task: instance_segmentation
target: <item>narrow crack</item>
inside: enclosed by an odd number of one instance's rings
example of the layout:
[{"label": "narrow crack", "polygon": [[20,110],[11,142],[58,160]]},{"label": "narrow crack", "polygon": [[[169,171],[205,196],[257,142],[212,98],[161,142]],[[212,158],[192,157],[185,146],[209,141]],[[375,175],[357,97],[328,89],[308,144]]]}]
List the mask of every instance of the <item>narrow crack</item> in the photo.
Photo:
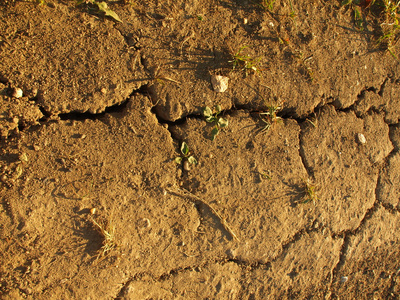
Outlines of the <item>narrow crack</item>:
[{"label": "narrow crack", "polygon": [[310,234],[314,232],[318,232],[324,229],[324,227],[315,227],[316,222],[315,219],[310,226],[302,229],[297,232],[286,242],[282,246],[282,253],[270,261],[266,262],[256,261],[249,261],[237,258],[234,258],[229,256],[207,261],[201,264],[183,267],[179,267],[168,271],[158,276],[156,276],[149,272],[141,272],[136,274],[123,283],[121,288],[114,299],[122,299],[128,290],[131,283],[137,281],[142,281],[163,282],[186,271],[192,272],[201,272],[201,269],[215,264],[224,265],[228,263],[235,263],[246,273],[259,269],[269,270],[274,262],[279,259],[285,250],[302,238],[306,234]]},{"label": "narrow crack", "polygon": [[136,274],[123,283],[121,288],[114,299],[122,299],[125,295],[129,288],[130,284],[136,281],[146,281],[161,282],[166,281],[186,271],[193,272],[201,272],[202,269],[212,265],[218,264],[222,266],[228,263],[232,262],[236,264],[244,270],[249,271],[249,267],[251,271],[252,270],[259,268],[269,269],[271,265],[269,262],[265,263],[261,262],[249,262],[245,260],[231,258],[229,257],[223,257],[221,258],[207,261],[201,264],[191,266],[181,267],[176,268],[168,271],[158,276],[154,276],[154,274],[147,272],[141,272]]},{"label": "narrow crack", "polygon": [[389,77],[386,77],[382,84],[381,85],[378,92],[377,93],[378,95],[382,97],[384,93],[386,86],[387,83],[389,79]]},{"label": "narrow crack", "polygon": [[394,148],[393,154],[396,154],[400,149],[400,143],[395,141],[396,137],[395,136],[396,133],[395,132],[396,129],[400,129],[400,123],[396,123],[398,124],[389,124],[389,138]]},{"label": "narrow crack", "polygon": [[331,291],[331,295],[330,295],[329,299],[336,298],[336,296],[332,291],[333,285],[341,267],[344,265],[349,245],[350,241],[350,235],[344,234],[342,235],[343,241],[343,243],[339,253],[339,258],[336,265],[333,268],[331,272],[331,279],[330,284],[328,290]]},{"label": "narrow crack", "polygon": [[382,202],[383,201],[379,201],[379,204],[386,210],[392,214],[395,214],[400,213],[400,209],[399,206],[395,206],[391,204]]},{"label": "narrow crack", "polygon": [[306,156],[304,148],[304,143],[302,142],[302,138],[304,127],[304,122],[306,121],[301,122],[301,124],[298,120],[297,122],[300,128],[298,139],[299,139],[299,147],[298,152],[301,159],[302,164],[308,175],[308,176],[313,178],[313,171],[311,171],[311,168],[307,162]]},{"label": "narrow crack", "polygon": [[358,227],[352,230],[347,230],[342,232],[336,233],[335,233],[331,236],[334,238],[343,238],[344,242],[341,251],[340,258],[337,264],[333,269],[332,274],[332,281],[331,285],[332,285],[336,278],[338,273],[341,268],[345,263],[347,254],[347,252],[351,237],[357,235],[364,227],[367,221],[372,218],[373,214],[378,210],[380,203],[376,200],[373,205],[373,206],[368,209],[360,223]]},{"label": "narrow crack", "polygon": [[[343,238],[344,240],[342,247],[340,251],[340,257],[336,265],[332,270],[332,278],[330,284],[329,290],[332,291],[332,287],[334,282],[338,282],[337,277],[341,268],[342,268],[346,261],[347,253],[350,242],[350,238],[358,234],[364,227],[367,221],[372,218],[373,214],[378,210],[381,203],[379,203],[377,193],[379,177],[376,182],[375,191],[375,199],[374,203],[366,212],[358,227],[352,230],[348,230],[341,232],[332,234],[332,238]],[[330,299],[334,298],[337,296],[331,293]]]},{"label": "narrow crack", "polygon": [[38,98],[30,98],[29,100],[35,102],[40,110],[44,116],[38,121],[41,123],[53,122],[57,122],[57,120],[72,120],[81,121],[89,119],[92,120],[102,119],[106,115],[112,113],[120,113],[124,111],[130,101],[131,97],[137,94],[143,94],[147,95],[147,86],[146,84],[137,89],[133,90],[130,94],[125,100],[121,102],[105,108],[103,112],[99,113],[81,112],[75,111],[67,112],[69,113],[54,114],[50,111],[46,110],[43,106],[38,105]]},{"label": "narrow crack", "polygon": [[130,98],[126,99],[122,102],[106,108],[103,112],[94,114],[95,113],[85,112],[76,112],[74,111],[67,113],[58,114],[59,119],[62,120],[73,120],[80,121],[89,119],[92,120],[96,120],[102,118],[107,114],[114,113],[120,113],[122,112],[126,109],[128,102],[129,104]]}]

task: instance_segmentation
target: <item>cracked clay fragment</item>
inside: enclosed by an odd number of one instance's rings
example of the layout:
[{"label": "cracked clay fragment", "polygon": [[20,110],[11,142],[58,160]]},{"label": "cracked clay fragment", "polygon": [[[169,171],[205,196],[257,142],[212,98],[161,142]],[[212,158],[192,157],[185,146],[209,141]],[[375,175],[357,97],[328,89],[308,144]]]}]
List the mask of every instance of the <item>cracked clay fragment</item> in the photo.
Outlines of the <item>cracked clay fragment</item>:
[{"label": "cracked clay fragment", "polygon": [[229,78],[224,76],[218,75],[215,75],[211,76],[211,81],[214,91],[219,92],[223,92],[227,91]]}]

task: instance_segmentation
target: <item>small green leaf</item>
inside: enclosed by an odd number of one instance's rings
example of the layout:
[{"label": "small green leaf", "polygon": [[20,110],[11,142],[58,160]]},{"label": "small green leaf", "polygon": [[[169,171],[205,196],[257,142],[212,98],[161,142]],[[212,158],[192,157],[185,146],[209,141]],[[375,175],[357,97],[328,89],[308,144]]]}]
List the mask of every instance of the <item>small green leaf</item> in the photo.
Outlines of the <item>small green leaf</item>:
[{"label": "small green leaf", "polygon": [[218,115],[221,111],[221,106],[220,105],[216,105],[215,109],[216,107],[216,115]]},{"label": "small green leaf", "polygon": [[106,17],[107,16],[108,16],[112,18],[117,21],[122,23],[122,21],[119,17],[115,12],[108,8],[108,6],[106,2],[95,2],[97,1],[93,2],[98,6],[99,11],[104,12]]},{"label": "small green leaf", "polygon": [[222,128],[227,127],[228,125],[228,120],[224,118],[219,118],[218,122],[218,126]]},{"label": "small green leaf", "polygon": [[212,132],[211,130],[212,140],[216,139],[215,138],[217,134],[218,136],[219,131],[220,130],[216,127],[214,128],[213,128]]},{"label": "small green leaf", "polygon": [[187,156],[189,152],[189,148],[188,145],[184,142],[182,142],[181,149],[181,153],[186,156],[186,154]]},{"label": "small green leaf", "polygon": [[352,0],[344,0],[343,2],[342,0],[341,6],[345,6],[351,4],[352,2]]},{"label": "small green leaf", "polygon": [[197,161],[193,156],[189,156],[188,158],[188,162],[191,164],[197,164]]},{"label": "small green leaf", "polygon": [[261,177],[264,179],[271,180],[272,178],[271,171],[269,170],[266,172],[260,172]]},{"label": "small green leaf", "polygon": [[212,110],[210,108],[206,106],[203,110],[203,115],[207,118],[212,117]]},{"label": "small green leaf", "polygon": [[182,162],[183,158],[181,157],[176,157],[174,161],[178,164],[180,164]]}]

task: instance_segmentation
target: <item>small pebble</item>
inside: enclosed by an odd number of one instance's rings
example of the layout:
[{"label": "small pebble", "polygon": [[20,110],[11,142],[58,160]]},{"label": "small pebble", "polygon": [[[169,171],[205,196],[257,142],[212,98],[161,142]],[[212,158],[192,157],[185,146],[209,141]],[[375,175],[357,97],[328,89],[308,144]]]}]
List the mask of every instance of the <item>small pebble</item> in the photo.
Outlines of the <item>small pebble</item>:
[{"label": "small pebble", "polygon": [[227,90],[228,86],[229,78],[224,76],[218,75],[214,75],[212,76],[211,77],[211,81],[214,91],[219,92],[224,92]]},{"label": "small pebble", "polygon": [[359,143],[364,144],[366,143],[366,139],[365,137],[362,133],[358,133],[357,136]]},{"label": "small pebble", "polygon": [[11,95],[13,96],[11,97],[20,98],[23,96],[23,92],[22,89],[18,88],[14,88]]},{"label": "small pebble", "polygon": [[183,162],[183,167],[185,171],[190,171],[191,170],[189,162],[186,160]]},{"label": "small pebble", "polygon": [[341,277],[341,281],[340,279],[341,283],[342,283],[346,282],[348,279],[348,277],[346,276]]},{"label": "small pebble", "polygon": [[96,212],[96,208],[91,208],[90,211],[90,212],[93,216]]},{"label": "small pebble", "polygon": [[107,89],[106,88],[102,88],[101,91],[102,94],[106,94],[107,93]]},{"label": "small pebble", "polygon": [[6,183],[8,178],[7,177],[4,173],[0,178],[0,180],[4,183]]},{"label": "small pebble", "polygon": [[143,218],[139,220],[139,227],[145,228],[149,228],[151,225],[151,223],[149,219],[147,218]]}]

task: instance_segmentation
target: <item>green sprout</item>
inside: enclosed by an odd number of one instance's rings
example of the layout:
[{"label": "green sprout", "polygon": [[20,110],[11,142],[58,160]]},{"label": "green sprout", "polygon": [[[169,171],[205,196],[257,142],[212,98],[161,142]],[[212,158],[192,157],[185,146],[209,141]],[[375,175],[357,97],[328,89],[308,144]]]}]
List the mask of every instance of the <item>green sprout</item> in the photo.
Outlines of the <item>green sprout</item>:
[{"label": "green sprout", "polygon": [[216,111],[213,114],[213,112],[209,107],[205,107],[203,110],[203,114],[206,119],[206,122],[210,123],[214,123],[215,125],[211,132],[212,139],[213,141],[218,134],[221,128],[227,127],[228,125],[228,120],[219,116],[221,112],[221,108],[218,104],[215,108]]},{"label": "green sprout", "polygon": [[311,183],[310,180],[304,180],[304,187],[303,185],[304,191],[304,196],[300,203],[305,204],[310,202],[312,201],[316,206],[316,201],[319,200],[316,194],[316,186]]},{"label": "green sprout", "polygon": [[197,164],[197,161],[195,157],[191,155],[190,156],[190,151],[189,147],[186,142],[182,142],[180,150],[182,155],[175,158],[175,162],[180,165],[183,161],[184,167],[185,169],[189,169],[189,164],[193,164],[193,165]]},{"label": "green sprout", "polygon": [[[101,222],[95,221],[95,220],[91,215],[90,218],[93,223],[96,227],[96,228],[101,235],[103,239],[103,245],[100,249],[97,256],[97,259],[104,257],[108,255],[110,251],[117,247],[117,245],[115,239],[115,232],[116,226],[112,223],[111,219],[107,222]],[[95,211],[94,209],[93,212]]]},{"label": "green sprout", "polygon": [[263,8],[268,10],[272,12],[272,11],[274,7],[274,2],[275,4],[276,0],[263,0],[261,5]]},{"label": "green sprout", "polygon": [[272,180],[272,177],[271,170],[266,170],[263,172],[259,172],[259,174],[262,179],[271,180]]},{"label": "green sprout", "polygon": [[[343,0],[341,4],[343,6],[349,6],[353,8],[354,12],[354,19],[355,25],[358,29],[363,30],[364,19],[363,11],[368,9],[373,12],[379,13],[372,15],[379,17],[381,30],[380,36],[377,41],[377,46],[382,46],[386,50],[397,60],[399,59],[394,52],[394,48],[399,39],[400,27],[400,1],[386,0],[370,0],[366,1],[356,0]],[[368,16],[368,12],[367,10],[366,16]]]},{"label": "green sprout", "polygon": [[380,0],[372,3],[380,6],[382,10],[382,14],[384,19],[382,23],[380,24],[383,34],[378,40],[378,45],[382,44],[396,60],[399,60],[393,51],[395,46],[399,39],[400,27],[400,1]]},{"label": "green sprout", "polygon": [[239,49],[236,53],[232,54],[232,60],[229,61],[229,63],[232,63],[232,67],[234,71],[237,68],[239,68],[245,72],[247,76],[248,71],[253,71],[257,73],[261,72],[260,71],[258,64],[261,59],[262,58],[256,59],[252,58],[250,55],[242,53],[244,49],[248,48],[248,46],[243,46],[239,48]]},{"label": "green sprout", "polygon": [[261,131],[264,132],[268,131],[273,125],[282,122],[282,118],[278,116],[277,117],[277,112],[281,110],[282,109],[281,105],[267,105],[267,111],[259,113],[261,120],[265,125]]}]

